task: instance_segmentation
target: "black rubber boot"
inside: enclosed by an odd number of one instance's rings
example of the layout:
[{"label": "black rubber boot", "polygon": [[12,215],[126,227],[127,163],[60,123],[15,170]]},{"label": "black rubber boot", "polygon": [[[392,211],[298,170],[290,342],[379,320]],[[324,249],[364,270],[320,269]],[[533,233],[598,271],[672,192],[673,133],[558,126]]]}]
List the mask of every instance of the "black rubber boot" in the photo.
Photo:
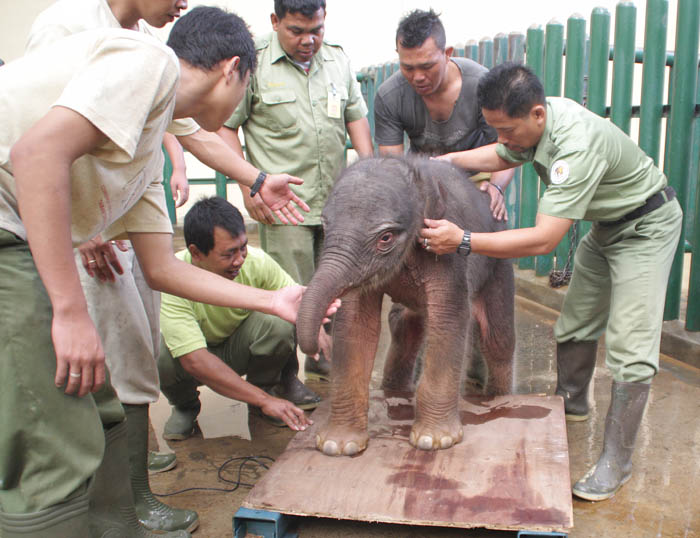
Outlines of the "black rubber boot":
[{"label": "black rubber boot", "polygon": [[305,367],[304,367],[306,378],[310,380],[315,380],[329,382],[330,380],[331,367],[330,363],[326,358],[322,351],[317,362],[312,356],[305,356]]},{"label": "black rubber boot", "polygon": [[573,486],[573,493],[578,497],[592,501],[599,501],[611,498],[623,484],[627,482],[631,476],[632,464],[631,460],[639,427],[642,419],[648,397],[650,385],[645,383],[635,383],[613,382],[611,404],[606,418],[603,451],[597,463],[590,469],[586,475]]},{"label": "black rubber boot", "polygon": [[179,531],[156,534],[142,526],[137,517],[134,507],[129,468],[127,430],[126,423],[122,422],[105,431],[105,451],[102,463],[96,472],[91,493],[89,515],[89,538],[191,538],[190,532]]},{"label": "black rubber boot", "polygon": [[148,470],[150,474],[155,474],[169,471],[176,467],[177,463],[176,456],[174,453],[159,452],[149,451],[148,456]]},{"label": "black rubber boot", "polygon": [[563,397],[565,406],[566,421],[583,421],[588,419],[588,393],[595,366],[598,341],[575,341],[571,340],[563,343],[557,343],[557,385],[555,394]]},{"label": "black rubber boot", "polygon": [[305,410],[311,410],[317,407],[321,400],[321,397],[302,383],[298,378],[299,364],[295,353],[289,357],[281,373],[280,382],[268,391],[273,396],[291,401],[298,407]]},{"label": "black rubber boot", "polygon": [[0,512],[0,535],[4,538],[72,538],[88,536],[88,516],[89,494],[87,492],[64,503],[37,512],[25,514],[9,514]]},{"label": "black rubber boot", "polygon": [[134,505],[139,522],[148,529],[158,532],[184,530],[192,533],[199,525],[199,517],[195,511],[170,507],[156,499],[151,491],[149,482],[147,465],[148,451],[148,404],[140,405],[122,404],[127,417],[127,422],[130,474]]}]

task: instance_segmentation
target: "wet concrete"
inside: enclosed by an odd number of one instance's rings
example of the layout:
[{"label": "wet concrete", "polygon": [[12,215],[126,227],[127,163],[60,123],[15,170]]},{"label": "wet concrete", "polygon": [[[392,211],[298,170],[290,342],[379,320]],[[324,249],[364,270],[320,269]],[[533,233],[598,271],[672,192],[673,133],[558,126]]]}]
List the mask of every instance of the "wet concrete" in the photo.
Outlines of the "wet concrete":
[{"label": "wet concrete", "polygon": [[[660,371],[652,384],[648,406],[638,438],[632,478],[611,500],[596,503],[573,499],[574,527],[568,535],[573,538],[606,537],[700,537],[700,369],[662,354]],[[240,461],[233,461],[221,468],[229,459],[253,456],[277,458],[295,433],[274,426],[261,418],[247,415],[247,406],[222,398],[205,389],[202,395],[201,432],[186,441],[169,443],[178,456],[178,465],[173,471],[151,476],[152,489],[158,493],[174,492],[188,488],[201,488],[161,499],[171,505],[198,510],[202,523],[195,537],[232,537],[232,517],[252,486],[266,470],[255,463],[246,463],[239,476]],[[514,392],[553,394],[556,381],[552,327],[558,312],[519,296],[516,306],[517,347]],[[590,419],[585,422],[567,424],[571,478],[573,484],[597,459],[601,448],[605,417],[610,399],[611,378],[604,364],[604,342],[601,342],[592,389],[593,398]],[[302,538],[368,537],[507,537],[517,533],[477,530],[465,530],[341,521],[329,519],[302,518],[297,531]],[[168,403],[162,399],[151,408],[152,446],[169,449],[158,435],[169,412]],[[370,387],[379,388],[388,336],[384,326]],[[325,398],[330,388],[327,383],[309,382],[310,386]],[[237,488],[224,480],[249,484]]]}]

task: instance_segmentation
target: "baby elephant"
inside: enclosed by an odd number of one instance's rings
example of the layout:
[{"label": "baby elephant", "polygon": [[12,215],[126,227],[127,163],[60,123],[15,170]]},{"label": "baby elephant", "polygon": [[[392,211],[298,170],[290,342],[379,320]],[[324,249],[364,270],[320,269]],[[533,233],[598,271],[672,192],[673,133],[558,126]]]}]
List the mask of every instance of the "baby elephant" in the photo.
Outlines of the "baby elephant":
[{"label": "baby elephant", "polygon": [[326,242],[317,269],[303,297],[297,320],[298,342],[306,354],[316,354],[319,329],[329,302],[339,296],[343,302],[334,319],[330,419],[319,431],[317,447],[327,455],[353,455],[366,449],[370,378],[379,338],[383,294],[405,307],[391,315],[392,341],[384,373],[383,388],[402,390],[410,387],[415,358],[425,339],[424,367],[416,392],[415,420],[409,437],[412,445],[422,450],[446,449],[461,441],[463,434],[458,409],[462,363],[471,335],[477,336],[488,370],[487,393],[497,395],[511,391],[514,341],[514,282],[511,261],[475,255],[463,256],[456,253],[439,256],[422,249],[416,240],[424,218],[447,219],[473,232],[492,232],[505,228],[489,212],[489,196],[476,188],[465,173],[448,164],[428,159],[386,157],[362,160],[346,169],[337,181],[322,214]]}]

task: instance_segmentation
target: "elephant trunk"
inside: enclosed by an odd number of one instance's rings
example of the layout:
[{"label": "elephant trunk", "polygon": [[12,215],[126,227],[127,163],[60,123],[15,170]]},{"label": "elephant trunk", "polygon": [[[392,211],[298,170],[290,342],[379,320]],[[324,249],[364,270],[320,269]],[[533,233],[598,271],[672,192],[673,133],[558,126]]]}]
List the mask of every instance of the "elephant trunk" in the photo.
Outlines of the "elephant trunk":
[{"label": "elephant trunk", "polygon": [[334,299],[341,296],[347,290],[349,281],[346,269],[340,264],[327,261],[321,263],[303,295],[297,317],[297,335],[300,348],[306,355],[315,355],[318,351],[318,339],[320,328],[328,307]]}]

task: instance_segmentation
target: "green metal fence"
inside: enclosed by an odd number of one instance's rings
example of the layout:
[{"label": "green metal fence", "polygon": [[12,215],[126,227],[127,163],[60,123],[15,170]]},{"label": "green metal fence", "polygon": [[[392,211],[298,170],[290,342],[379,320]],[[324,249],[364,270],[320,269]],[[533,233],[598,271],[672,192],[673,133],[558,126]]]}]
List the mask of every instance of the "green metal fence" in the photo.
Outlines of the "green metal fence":
[{"label": "green metal fence", "polygon": [[[621,2],[616,6],[613,46],[609,45],[612,15],[605,8],[596,8],[591,12],[589,28],[585,19],[575,15],[569,18],[566,25],[556,21],[549,22],[544,29],[537,25],[530,27],[526,36],[520,33],[505,34],[455,47],[455,55],[468,57],[488,67],[507,60],[527,63],[541,79],[548,96],[565,96],[579,102],[597,114],[608,118],[629,134],[634,120],[639,120],[638,143],[663,169],[677,193],[685,214],[684,227],[670,276],[664,315],[665,320],[680,319],[684,253],[691,253],[688,300],[685,326],[688,331],[700,331],[700,196],[698,162],[700,155],[700,93],[698,51],[700,27],[700,2],[696,0],[679,0],[674,52],[666,52],[668,0],[647,0],[644,45],[642,49],[635,49],[636,7],[632,2]],[[544,188],[530,163],[526,164],[517,174],[506,195],[509,218],[514,227],[534,226],[537,202]],[[578,239],[589,229],[590,223],[578,222],[551,255],[532,258],[521,258],[518,262],[521,269],[534,269],[538,275],[548,275],[553,268],[562,269]],[[370,128],[374,134],[373,99],[378,86],[399,67],[395,62],[362,69],[359,78],[369,110]],[[641,83],[641,102],[633,104],[634,83]],[[611,98],[607,106],[608,76],[611,61],[612,65]],[[666,135],[661,163],[661,132],[665,125]],[[641,81],[636,80],[635,63],[642,66]],[[665,104],[663,91],[666,80],[668,88]]]}]

